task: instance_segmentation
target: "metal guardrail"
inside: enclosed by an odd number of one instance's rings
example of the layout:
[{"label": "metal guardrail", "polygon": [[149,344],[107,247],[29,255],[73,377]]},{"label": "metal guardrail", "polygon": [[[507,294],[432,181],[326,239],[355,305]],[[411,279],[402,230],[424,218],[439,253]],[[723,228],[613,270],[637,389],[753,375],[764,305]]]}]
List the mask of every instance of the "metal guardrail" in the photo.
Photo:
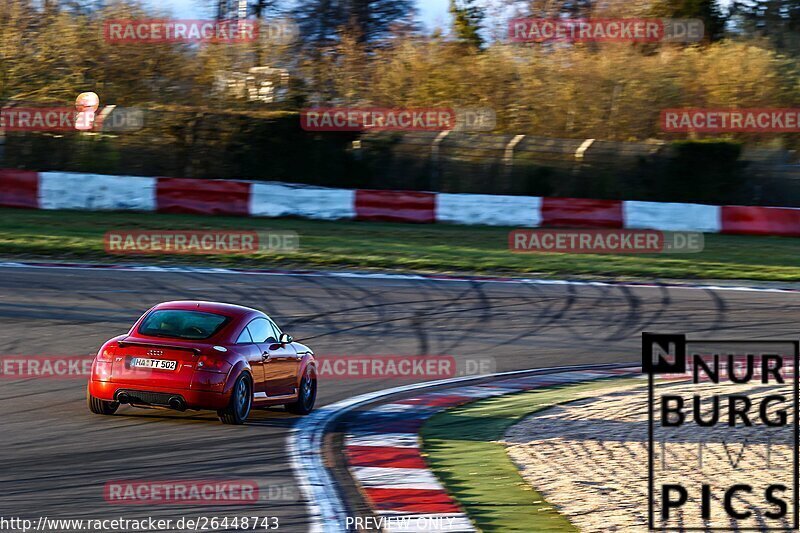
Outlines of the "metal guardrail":
[{"label": "metal guardrail", "polygon": [[[474,133],[444,131],[440,132],[409,132],[400,134],[396,132],[375,132],[364,135],[361,141],[361,147],[367,149],[372,145],[390,143],[398,153],[407,152],[417,153],[421,149],[427,149],[432,154],[470,157],[487,153],[493,157],[502,160],[505,165],[513,166],[515,162],[529,160],[559,162],[573,164],[578,161],[587,160],[601,161],[669,154],[670,142],[659,140],[640,142],[623,142],[592,139],[572,139],[522,135]],[[796,153],[782,149],[751,147],[745,147],[743,157],[747,161],[766,163],[777,165],[798,161]]]},{"label": "metal guardrail", "polygon": [[[374,132],[363,136],[354,149],[362,160],[372,160],[384,188],[417,188],[437,191],[521,195],[572,196],[623,196],[635,199],[642,194],[642,186],[676,157],[675,145],[667,141],[621,142],[593,139],[563,139],[538,136],[457,132]],[[748,182],[738,197],[727,199],[727,203],[744,202],[777,202],[786,205],[787,199],[794,205],[800,205],[800,166],[797,162],[797,155],[789,150],[745,147],[740,160]],[[409,184],[409,176],[429,176],[427,181]]]}]

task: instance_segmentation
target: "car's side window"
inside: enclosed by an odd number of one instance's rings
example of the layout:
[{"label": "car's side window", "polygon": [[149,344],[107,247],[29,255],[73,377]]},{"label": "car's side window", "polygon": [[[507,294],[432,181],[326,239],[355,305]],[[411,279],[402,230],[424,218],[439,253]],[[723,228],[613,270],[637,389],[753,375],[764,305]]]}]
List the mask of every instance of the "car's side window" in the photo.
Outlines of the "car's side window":
[{"label": "car's side window", "polygon": [[270,335],[268,339],[267,338],[268,342],[272,342],[276,343],[279,341],[280,335],[279,331],[275,328],[273,323],[272,322],[268,320],[267,322],[268,326],[270,329]]},{"label": "car's side window", "polygon": [[237,338],[236,344],[252,344],[253,340],[249,330],[249,327],[245,327],[238,339]]},{"label": "car's side window", "polygon": [[272,326],[266,319],[259,318],[250,323],[248,328],[254,341],[260,343],[273,342],[277,342]]},{"label": "car's side window", "polygon": [[276,339],[280,339],[280,337],[282,333],[282,331],[276,324],[272,319],[269,319],[270,324],[274,330]]}]

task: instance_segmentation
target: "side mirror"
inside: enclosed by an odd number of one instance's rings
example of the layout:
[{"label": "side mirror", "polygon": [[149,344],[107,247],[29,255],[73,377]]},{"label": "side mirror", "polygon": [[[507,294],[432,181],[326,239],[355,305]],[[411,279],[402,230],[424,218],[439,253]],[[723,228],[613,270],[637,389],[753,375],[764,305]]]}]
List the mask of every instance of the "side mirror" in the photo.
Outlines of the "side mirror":
[{"label": "side mirror", "polygon": [[285,333],[282,333],[280,337],[280,343],[286,345],[284,344],[289,344],[293,342],[293,337]]}]

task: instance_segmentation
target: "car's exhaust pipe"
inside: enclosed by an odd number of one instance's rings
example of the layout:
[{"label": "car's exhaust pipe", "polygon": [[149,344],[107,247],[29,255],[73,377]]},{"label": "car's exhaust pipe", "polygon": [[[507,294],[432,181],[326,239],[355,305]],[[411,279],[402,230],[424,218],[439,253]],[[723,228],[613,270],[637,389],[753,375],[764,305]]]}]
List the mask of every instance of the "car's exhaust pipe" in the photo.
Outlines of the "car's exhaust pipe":
[{"label": "car's exhaust pipe", "polygon": [[186,405],[184,400],[181,397],[176,396],[169,398],[168,404],[171,409],[182,412],[186,411]]},{"label": "car's exhaust pipe", "polygon": [[117,401],[121,404],[129,404],[130,402],[130,398],[127,393],[122,393],[117,396]]}]

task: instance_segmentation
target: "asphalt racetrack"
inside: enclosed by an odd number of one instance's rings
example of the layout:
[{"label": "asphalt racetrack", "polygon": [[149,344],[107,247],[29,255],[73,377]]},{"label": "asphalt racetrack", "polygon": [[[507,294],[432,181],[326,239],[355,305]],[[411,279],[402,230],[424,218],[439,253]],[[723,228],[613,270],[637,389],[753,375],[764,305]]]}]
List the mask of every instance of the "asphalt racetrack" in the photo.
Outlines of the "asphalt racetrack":
[{"label": "asphalt racetrack", "polygon": [[[215,300],[262,308],[299,341],[309,344],[319,355],[452,355],[462,362],[471,358],[493,358],[499,371],[579,364],[638,361],[642,331],[687,333],[691,338],[797,338],[798,295],[789,293],[697,290],[646,287],[507,284],[502,283],[274,275],[248,275],[67,269],[0,268],[0,355],[92,355],[105,339],[125,332],[141,313],[157,302],[178,299]],[[245,427],[222,426],[214,413],[178,413],[122,407],[116,417],[91,416],[85,405],[85,379],[0,378],[0,409],[3,415],[0,436],[0,516],[64,518],[172,518],[204,516],[277,516],[281,531],[306,531],[306,509],[295,483],[285,445],[286,432],[297,419],[280,409],[255,412]],[[119,480],[229,480],[256,479],[264,492],[259,505],[210,507],[163,505],[132,506],[106,503],[104,484]],[[322,380],[318,405],[404,383],[384,380]]]}]

